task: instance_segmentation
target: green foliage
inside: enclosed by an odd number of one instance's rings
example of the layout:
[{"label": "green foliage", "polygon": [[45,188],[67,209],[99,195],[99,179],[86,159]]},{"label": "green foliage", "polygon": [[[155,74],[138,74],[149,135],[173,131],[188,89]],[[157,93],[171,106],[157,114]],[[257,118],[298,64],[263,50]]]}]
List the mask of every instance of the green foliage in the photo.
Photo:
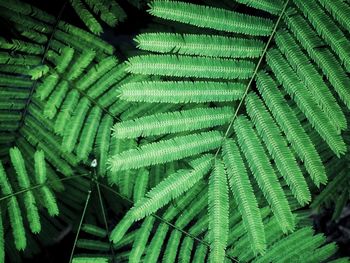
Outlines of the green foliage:
[{"label": "green foliage", "polygon": [[[350,64],[348,4],[343,1],[324,1],[241,0],[216,2],[208,5],[165,0],[150,0],[148,13],[156,17],[145,30],[141,29],[134,39],[141,52],[113,41],[107,42],[111,33],[101,36],[106,25],[114,27],[126,17],[124,10],[143,7],[144,1],[130,0],[120,5],[113,1],[71,0],[70,5],[92,34],[28,4],[13,0],[0,0],[0,15],[5,24],[11,24],[11,37],[0,37],[0,184],[1,188],[0,239],[0,262],[10,259],[19,261],[20,256],[12,251],[24,250],[25,256],[48,244],[68,225],[76,234],[70,262],[232,262],[330,262],[337,248],[336,243],[328,243],[322,234],[315,234],[311,227],[310,214],[326,206],[334,207],[333,220],[339,219],[343,208],[349,200],[348,165],[350,82],[348,73]],[[335,259],[341,263],[349,259]]]}]

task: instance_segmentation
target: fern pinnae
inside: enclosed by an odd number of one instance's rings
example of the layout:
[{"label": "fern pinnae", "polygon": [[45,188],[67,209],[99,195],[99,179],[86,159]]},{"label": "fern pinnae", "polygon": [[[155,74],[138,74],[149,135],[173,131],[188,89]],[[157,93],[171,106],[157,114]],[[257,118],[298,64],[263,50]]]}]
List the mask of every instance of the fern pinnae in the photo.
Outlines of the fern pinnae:
[{"label": "fern pinnae", "polygon": [[86,160],[93,147],[93,145],[102,114],[102,110],[98,106],[94,106],[96,107],[93,107],[87,119],[83,128],[79,142],[79,143],[76,149],[77,153],[77,157],[81,160]]},{"label": "fern pinnae", "polygon": [[312,63],[310,63],[309,59],[303,52],[300,48],[296,41],[292,36],[287,30],[280,30],[276,33],[275,40],[277,45],[280,50],[286,57],[288,61],[294,69],[300,78],[301,78],[316,100],[318,104],[326,114],[335,127],[338,129],[344,130],[347,125],[346,120],[344,114],[341,109],[336,100],[324,82],[321,74],[320,74]]},{"label": "fern pinnae", "polygon": [[292,97],[300,109],[320,135],[327,143],[329,146],[338,157],[346,152],[346,146],[340,134],[330,123],[324,112],[317,110],[320,109],[311,95],[309,91],[304,88],[302,83],[288,63],[279,51],[275,50],[270,50],[267,54],[267,62],[274,72],[276,76],[290,96]]},{"label": "fern pinnae", "polygon": [[350,9],[349,5],[341,0],[328,1],[326,0],[319,0],[320,3],[328,12],[332,14],[333,18],[337,20],[349,33],[350,31],[350,20],[348,14],[350,13]]},{"label": "fern pinnae", "polygon": [[145,262],[154,263],[158,262],[158,258],[161,251],[162,246],[169,228],[169,227],[170,226],[165,223],[160,223],[155,234],[154,235],[149,245],[145,255],[144,260]]},{"label": "fern pinnae", "polygon": [[96,136],[95,145],[95,149],[98,161],[98,174],[103,177],[106,173],[107,168],[106,164],[108,157],[108,153],[110,146],[110,142],[111,128],[113,124],[113,119],[110,115],[106,114],[102,119]]},{"label": "fern pinnae", "polygon": [[114,125],[113,130],[114,131],[113,135],[118,138],[133,138],[141,136],[145,137],[170,133],[174,133],[186,131],[190,131],[222,125],[228,122],[232,114],[232,109],[229,107],[224,107],[220,108],[199,108],[187,110],[162,113],[151,115],[128,121],[119,122]]},{"label": "fern pinnae", "polygon": [[54,118],[56,114],[58,109],[59,109],[61,104],[65,97],[69,87],[69,83],[67,81],[63,80],[64,81],[59,82],[54,91],[53,91],[45,105],[44,112],[44,114],[47,118],[52,119]]},{"label": "fern pinnae", "polygon": [[75,62],[76,63],[71,64],[68,70],[66,77],[69,81],[72,81],[78,78],[83,72],[86,67],[91,63],[94,58],[96,54],[97,53],[93,50],[84,50],[77,58]]},{"label": "fern pinnae", "polygon": [[303,17],[294,13],[296,11],[292,10],[287,16],[284,16],[287,25],[291,30],[300,43],[305,49],[309,55],[316,63],[320,68],[338,94],[341,99],[347,106],[347,108],[350,108],[350,92],[347,87],[350,85],[350,81],[346,74],[344,70],[334,55],[328,48],[324,48],[321,50],[314,48],[320,46],[324,46],[326,45],[322,39],[320,38]]},{"label": "fern pinnae", "polygon": [[190,163],[194,168],[190,170],[180,170],[172,174],[167,177],[148,192],[145,197],[135,204],[133,208],[131,208],[130,213],[134,220],[139,220],[155,212],[162,207],[168,203],[172,200],[178,197],[190,189],[211,169],[212,163],[212,155],[204,155],[204,156],[194,160]]},{"label": "fern pinnae", "polygon": [[338,56],[342,62],[342,63],[348,72],[350,69],[350,50],[346,43],[348,40],[345,35],[340,29],[337,25],[321,7],[318,2],[310,1],[306,1],[294,0],[296,6],[301,10],[311,23],[315,29],[319,34],[325,41],[333,50]]},{"label": "fern pinnae", "polygon": [[266,247],[266,243],[264,230],[262,220],[257,201],[254,195],[252,187],[242,158],[237,145],[233,140],[225,140],[223,144],[223,158],[228,178],[229,185],[232,191],[237,204],[242,215],[243,222],[250,238],[251,246],[255,254],[264,254]]},{"label": "fern pinnae", "polygon": [[182,234],[181,232],[176,229],[174,229],[171,233],[171,234],[167,242],[166,248],[162,259],[162,262],[172,263],[175,262],[177,255],[178,245],[179,245]]},{"label": "fern pinnae", "polygon": [[221,160],[215,160],[214,169],[209,178],[208,201],[209,225],[209,232],[210,254],[209,256],[210,262],[224,262],[225,256],[225,252],[227,244],[228,236],[229,223],[228,216],[229,211],[228,194],[228,187],[227,180],[223,164]]},{"label": "fern pinnae", "polygon": [[135,237],[134,241],[133,246],[129,255],[129,262],[132,263],[136,263],[140,262],[141,257],[144,252],[146,245],[150,235],[151,230],[152,230],[155,219],[155,217],[151,216],[150,216],[146,218],[141,226],[142,227],[136,231],[138,231]]},{"label": "fern pinnae", "polygon": [[59,80],[59,75],[55,73],[54,73],[45,77],[41,83],[37,86],[36,91],[36,96],[40,98],[42,100],[46,99],[50,94],[57,84]]},{"label": "fern pinnae", "polygon": [[248,60],[228,59],[219,58],[197,57],[178,55],[180,56],[170,55],[143,55],[139,56],[135,56],[129,59],[128,64],[127,71],[136,74],[144,74],[164,76],[187,77],[201,78],[226,79],[247,79],[252,76],[254,69],[254,63]]},{"label": "fern pinnae", "polygon": [[167,33],[144,33],[136,36],[135,40],[139,49],[162,53],[175,53],[185,55],[194,55],[216,57],[239,58],[252,58],[259,57],[263,50],[264,45],[262,41],[254,39],[236,38],[214,35],[187,34]]},{"label": "fern pinnae", "polygon": [[259,138],[253,129],[251,122],[244,116],[239,116],[234,123],[234,129],[236,133],[238,143],[248,162],[250,168],[259,186],[270,205],[274,214],[278,219],[279,224],[283,232],[293,231],[295,227],[295,223],[288,202],[276,175],[267,156]]},{"label": "fern pinnae", "polygon": [[247,112],[254,124],[258,133],[264,142],[278,169],[291,189],[294,195],[301,205],[311,202],[311,195],[306,182],[294,156],[288,147],[286,139],[283,136],[279,128],[272,117],[268,112],[264,105],[255,93],[249,93],[245,101]]},{"label": "fern pinnae", "polygon": [[144,196],[148,188],[149,178],[149,171],[146,169],[140,169],[141,171],[137,174],[137,178],[135,179],[135,183],[133,191],[133,197],[134,203],[136,203],[141,200]]},{"label": "fern pinnae", "polygon": [[45,153],[41,150],[35,152],[34,157],[35,170],[36,180],[38,184],[43,184],[46,180],[46,167],[44,154]]},{"label": "fern pinnae", "polygon": [[78,139],[79,134],[81,129],[83,125],[83,122],[88,111],[90,105],[90,101],[86,98],[82,98],[76,107],[72,117],[68,125],[66,125],[62,142],[62,149],[68,153],[72,152]]},{"label": "fern pinnae", "polygon": [[123,100],[129,101],[142,102],[175,103],[179,104],[182,103],[221,102],[239,100],[243,95],[245,86],[241,83],[232,83],[216,82],[198,81],[194,82],[186,81],[144,81],[142,82],[130,82],[125,84],[120,87],[118,96]]},{"label": "fern pinnae", "polygon": [[257,75],[257,87],[264,100],[264,101],[270,110],[276,121],[284,132],[288,140],[304,164],[314,183],[318,186],[327,182],[327,178],[325,169],[313,143],[301,125],[295,114],[287,104],[281,93],[277,88],[275,81],[267,74],[261,71]]},{"label": "fern pinnae", "polygon": [[108,162],[111,170],[114,171],[131,169],[135,169],[152,165],[169,162],[176,160],[178,160],[201,153],[216,149],[219,145],[222,139],[221,133],[217,131],[211,131],[193,134],[183,136],[179,136],[168,140],[162,140],[158,142],[147,144],[135,149],[128,150],[111,157]]},{"label": "fern pinnae", "polygon": [[149,13],[156,16],[166,19],[185,23],[199,27],[208,28],[229,32],[242,33],[252,35],[260,35],[265,36],[270,34],[273,26],[272,21],[268,19],[246,15],[223,9],[176,1],[155,0],[149,4],[150,8]]},{"label": "fern pinnae", "polygon": [[[11,224],[14,241],[17,250],[24,250],[26,247],[27,241],[26,243],[26,238],[24,226],[19,204],[15,196],[11,196],[8,202],[8,209],[10,222]],[[4,195],[11,195],[13,192],[11,185],[9,182],[3,166],[1,160],[0,162],[0,180],[1,190]]]}]

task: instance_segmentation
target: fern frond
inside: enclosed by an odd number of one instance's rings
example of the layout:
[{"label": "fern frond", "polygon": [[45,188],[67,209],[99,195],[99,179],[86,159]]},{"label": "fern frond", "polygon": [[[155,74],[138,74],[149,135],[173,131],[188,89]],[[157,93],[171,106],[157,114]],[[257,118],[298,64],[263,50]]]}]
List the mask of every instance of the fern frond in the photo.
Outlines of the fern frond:
[{"label": "fern frond", "polygon": [[263,10],[272,14],[277,15],[280,13],[283,8],[283,1],[279,0],[235,0],[236,2],[247,5],[247,6],[262,10]]},{"label": "fern frond", "polygon": [[113,67],[117,65],[118,61],[115,56],[109,56],[103,60],[93,67],[76,82],[76,87],[80,90],[84,91],[85,90],[91,85],[105,74]]},{"label": "fern frond", "polygon": [[208,201],[209,226],[208,229],[209,233],[210,253],[209,258],[211,263],[215,263],[224,262],[227,243],[229,231],[229,223],[228,216],[229,212],[228,193],[228,185],[223,163],[219,160],[215,161],[214,169],[209,178]]},{"label": "fern frond", "polygon": [[345,2],[341,0],[327,1],[329,0],[319,0],[320,4],[331,14],[332,14],[333,18],[339,22],[349,33],[350,31],[350,19],[348,15],[350,12],[350,6]]},{"label": "fern frond", "polygon": [[149,171],[146,169],[140,169],[140,171],[137,175],[137,178],[135,179],[135,183],[133,191],[133,197],[134,203],[136,203],[141,200],[144,196],[148,188],[149,178]]},{"label": "fern frond", "polygon": [[252,76],[255,66],[253,62],[246,60],[238,60],[218,58],[184,56],[167,55],[143,55],[139,56],[130,57],[126,71],[136,74],[145,74],[165,76],[183,77],[206,78],[221,79],[219,78],[230,79],[247,79]]},{"label": "fern frond", "polygon": [[255,125],[257,131],[264,142],[278,169],[291,189],[293,194],[301,205],[311,202],[311,195],[306,182],[294,156],[294,155],[288,147],[288,144],[286,140],[283,136],[279,128],[272,117],[268,112],[261,100],[253,93],[249,93],[245,100],[247,112]]},{"label": "fern frond", "polygon": [[264,254],[266,247],[266,242],[262,219],[254,193],[242,158],[237,145],[233,140],[225,140],[223,144],[223,158],[226,169],[229,184],[243,219],[244,226],[248,233],[252,249],[255,254]]},{"label": "fern frond", "polygon": [[62,74],[66,69],[72,60],[73,58],[74,53],[74,49],[66,46],[61,51],[61,53],[57,64],[55,69],[56,69],[58,73]]},{"label": "fern frond", "polygon": [[106,230],[95,225],[89,224],[83,224],[81,230],[89,234],[94,235],[94,236],[103,238],[107,236],[107,234]]},{"label": "fern frond", "polygon": [[321,7],[317,2],[313,1],[305,1],[295,0],[295,4],[296,4],[308,19],[314,27],[318,33],[330,46],[333,50],[339,57],[347,71],[350,71],[350,49],[347,44],[348,40],[344,34],[337,25]]},{"label": "fern frond", "polygon": [[72,263],[108,263],[109,261],[109,259],[105,257],[88,257],[78,256],[80,257],[75,257],[72,259]]},{"label": "fern frond", "polygon": [[120,88],[120,98],[127,101],[146,102],[169,103],[187,103],[191,102],[195,103],[208,102],[221,102],[239,100],[243,95],[245,86],[241,83],[208,82],[198,81],[194,82],[184,81],[144,81],[142,82],[132,82],[124,84]]},{"label": "fern frond", "polygon": [[158,258],[161,251],[161,248],[165,239],[166,235],[168,231],[169,227],[166,223],[161,223],[158,227],[156,232],[153,237],[152,240],[149,245],[145,256],[144,259],[145,262],[153,263],[157,263],[158,262]]},{"label": "fern frond", "polygon": [[[14,241],[17,250],[24,250],[26,247],[27,241],[26,243],[26,238],[25,231],[22,218],[19,204],[15,196],[11,196],[8,202],[9,219],[11,224]],[[4,195],[11,195],[13,191],[11,186],[8,180],[3,166],[1,160],[0,162],[0,180],[1,190]]]},{"label": "fern frond", "polygon": [[36,89],[36,96],[42,100],[46,99],[55,87],[57,84],[59,80],[59,78],[58,74],[54,73],[53,73],[44,78],[43,82],[38,85]]},{"label": "fern frond", "polygon": [[346,152],[346,146],[340,134],[330,123],[327,117],[318,106],[308,90],[304,88],[303,84],[297,76],[286,60],[285,60],[280,52],[276,50],[270,50],[267,54],[267,62],[274,72],[278,80],[282,83],[284,88],[293,99],[315,129],[338,157]]},{"label": "fern frond", "polygon": [[176,259],[178,247],[179,242],[180,244],[181,235],[182,235],[180,231],[177,230],[173,230],[167,242],[166,248],[163,255],[162,262],[174,263]]},{"label": "fern frond", "polygon": [[69,88],[69,84],[67,81],[63,80],[62,81],[58,83],[58,84],[50,96],[48,100],[45,105],[44,112],[44,116],[50,119],[54,118],[56,114],[58,109],[59,109],[61,104],[64,99],[67,92]]},{"label": "fern frond", "polygon": [[29,72],[28,72],[31,77],[32,80],[36,80],[39,79],[48,73],[49,69],[50,68],[46,65],[41,65],[36,67],[35,67],[29,70]]},{"label": "fern frond", "polygon": [[347,125],[346,120],[344,114],[341,109],[336,100],[324,82],[321,74],[320,74],[312,63],[310,63],[309,59],[303,52],[300,48],[297,43],[289,32],[285,30],[279,30],[275,36],[275,41],[279,48],[282,52],[286,56],[288,61],[296,72],[306,85],[319,105],[326,114],[331,122],[336,128],[341,130],[345,129]]},{"label": "fern frond", "polygon": [[229,107],[222,107],[220,108],[199,108],[187,110],[162,113],[141,117],[137,119],[116,123],[113,127],[113,135],[117,138],[133,138],[141,136],[145,137],[150,136],[187,131],[191,131],[223,125],[229,121],[232,115],[232,109]]},{"label": "fern frond", "polygon": [[42,150],[38,150],[40,151],[36,151],[34,155],[35,171],[36,180],[38,184],[43,184],[46,180],[46,167],[44,153]]},{"label": "fern frond", "polygon": [[54,128],[55,133],[56,133],[60,135],[64,135],[64,131],[66,126],[73,114],[76,105],[77,105],[80,95],[78,91],[76,90],[71,90],[67,95],[60,109],[59,113],[58,113],[55,121]]},{"label": "fern frond", "polygon": [[146,218],[141,227],[138,231],[134,241],[134,243],[131,252],[130,250],[129,261],[131,263],[136,263],[140,262],[141,257],[144,252],[151,230],[152,230],[155,219],[156,218],[151,216]]},{"label": "fern frond", "polygon": [[111,128],[113,124],[113,119],[110,115],[105,115],[101,121],[98,130],[96,137],[95,145],[97,158],[98,160],[98,173],[100,176],[104,176],[106,172],[107,168],[108,150],[109,152],[110,142]]},{"label": "fern frond", "polygon": [[185,136],[180,136],[172,139],[159,141],[159,142],[147,144],[135,149],[128,150],[111,157],[108,162],[111,170],[114,171],[132,169],[168,162],[181,159],[218,148],[222,139],[221,133],[217,131],[211,131],[209,132],[204,132],[197,134],[193,134]]},{"label": "fern frond", "polygon": [[254,35],[260,35],[265,36],[270,34],[273,25],[271,20],[242,14],[232,11],[206,6],[197,5],[179,1],[155,0],[149,5],[150,7],[149,14],[162,18],[179,22],[185,23],[199,27],[208,28],[229,32],[233,32]]},{"label": "fern frond", "polygon": [[75,11],[81,19],[89,29],[89,30],[95,34],[99,35],[103,32],[103,28],[101,26],[91,13],[87,10],[86,6],[80,1],[82,0],[70,0],[70,2]]},{"label": "fern frond", "polygon": [[216,35],[183,34],[169,33],[144,33],[136,36],[135,40],[139,49],[162,53],[175,53],[185,55],[194,55],[214,57],[241,58],[252,58],[259,57],[263,51],[264,45],[262,41],[255,39],[235,38]]},{"label": "fern frond", "polygon": [[257,75],[257,87],[266,104],[269,108],[275,119],[298,155],[303,162],[314,183],[318,186],[327,182],[327,178],[325,170],[320,157],[316,150],[314,145],[309,137],[304,130],[295,114],[288,105],[282,94],[277,88],[277,86],[273,79],[264,72],[259,72]]},{"label": "fern frond", "polygon": [[118,223],[111,233],[109,239],[115,244],[117,244],[123,237],[133,223],[134,221],[132,218],[130,213],[127,213]]},{"label": "fern frond", "polygon": [[62,149],[68,153],[72,152],[78,139],[79,134],[81,129],[83,125],[84,120],[90,105],[90,101],[86,98],[82,98],[79,102],[68,125],[66,123],[66,125],[62,142]]},{"label": "fern frond", "polygon": [[253,129],[251,122],[243,116],[237,118],[234,124],[234,129],[236,133],[238,142],[241,149],[245,156],[249,166],[260,188],[271,207],[274,214],[277,218],[280,226],[283,232],[293,231],[295,226],[294,218],[293,218],[290,207],[281,186],[262,145],[260,140]]},{"label": "fern frond", "polygon": [[76,79],[81,75],[88,65],[90,65],[96,54],[96,52],[92,50],[84,50],[78,57],[76,61],[72,65],[69,69],[67,73],[66,78],[71,81]]},{"label": "fern frond", "polygon": [[94,140],[99,126],[102,113],[102,109],[97,106],[96,106],[94,107],[93,107],[88,117],[85,122],[80,138],[79,143],[76,149],[77,153],[77,157],[81,160],[86,160],[93,147]]},{"label": "fern frond", "polygon": [[[337,59],[331,51],[327,48],[325,43],[316,33],[307,22],[304,18],[299,15],[295,14],[292,9],[288,16],[285,16],[286,22],[288,26],[312,59],[313,59],[327,77],[334,88],[343,102],[350,108],[350,92],[347,87],[350,85],[350,81]],[[325,47],[321,49],[317,47]]]},{"label": "fern frond", "polygon": [[[22,189],[26,189],[30,188],[30,181],[26,169],[23,157],[21,153],[17,147],[13,147],[15,148],[11,148],[9,152],[11,160],[17,175],[19,185]],[[30,191],[28,191],[24,193],[23,192],[25,207],[26,205],[27,215],[30,227],[33,233],[39,233],[41,229],[40,221],[35,199],[33,193]]]},{"label": "fern frond", "polygon": [[212,155],[204,155],[204,156],[194,160],[189,164],[194,168],[190,170],[180,170],[172,174],[167,177],[156,186],[149,191],[145,196],[145,197],[135,204],[133,208],[131,208],[130,212],[131,216],[135,221],[143,218],[155,212],[159,209],[164,206],[172,200],[178,197],[182,194],[186,192],[190,189],[211,169],[212,163]]}]

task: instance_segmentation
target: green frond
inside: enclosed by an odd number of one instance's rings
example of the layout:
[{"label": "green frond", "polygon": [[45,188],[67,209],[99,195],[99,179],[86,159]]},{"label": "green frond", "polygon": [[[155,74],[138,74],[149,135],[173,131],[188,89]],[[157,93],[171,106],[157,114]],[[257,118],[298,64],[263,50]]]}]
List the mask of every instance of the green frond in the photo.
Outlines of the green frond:
[{"label": "green frond", "polygon": [[252,249],[255,254],[263,254],[266,249],[266,243],[264,229],[262,219],[254,193],[242,158],[237,145],[233,140],[225,140],[223,144],[223,158],[226,169],[229,184],[241,214],[245,229],[247,230]]},{"label": "green frond", "polygon": [[319,105],[326,114],[328,118],[337,129],[344,130],[347,126],[346,120],[344,114],[341,109],[336,100],[330,91],[323,79],[323,77],[317,70],[315,66],[311,63],[309,58],[304,53],[290,33],[286,30],[278,30],[275,36],[275,41],[282,53],[286,56],[288,61],[296,72],[301,80],[303,81]]},{"label": "green frond", "polygon": [[163,255],[162,262],[173,263],[175,262],[177,254],[178,246],[179,245],[182,233],[179,231],[175,229],[176,230],[173,230],[167,242],[166,248]]},{"label": "green frond", "polygon": [[46,170],[46,165],[45,161],[44,152],[41,150],[37,150],[34,155],[35,171],[36,180],[38,184],[43,184],[46,180],[46,175],[47,177]]},{"label": "green frond", "polygon": [[117,65],[118,61],[115,56],[109,56],[90,69],[90,70],[79,79],[76,81],[76,85],[77,89],[84,91],[85,90],[91,85],[105,74],[113,67]]},{"label": "green frond", "polygon": [[186,81],[145,81],[141,82],[130,82],[121,86],[119,90],[120,94],[119,95],[122,100],[140,102],[174,103],[187,103],[191,102],[195,103],[210,102],[218,102],[233,101],[242,98],[245,87],[242,83],[207,82],[201,81],[192,82]]},{"label": "green frond", "polygon": [[117,123],[113,126],[113,135],[117,138],[135,138],[141,136],[145,137],[150,136],[187,131],[191,131],[223,125],[229,122],[233,111],[231,107],[223,107],[219,108],[199,108],[187,110],[162,113],[141,117],[136,119]]},{"label": "green frond", "polygon": [[0,211],[0,261],[1,263],[5,262],[5,249],[4,234],[4,230],[2,214]]},{"label": "green frond", "polygon": [[89,30],[95,34],[100,35],[103,31],[103,29],[99,23],[89,11],[85,5],[83,4],[81,0],[70,0],[70,2],[75,11],[81,19],[89,29]]},{"label": "green frond", "polygon": [[43,54],[44,52],[44,46],[33,43],[28,42],[16,39],[12,39],[8,41],[5,39],[1,37],[0,38],[0,47],[3,49],[7,49],[9,50],[22,52],[30,54],[39,55]]},{"label": "green frond", "polygon": [[245,101],[247,112],[255,125],[257,131],[264,142],[278,169],[291,189],[293,194],[301,205],[305,205],[311,201],[311,195],[301,170],[298,165],[294,155],[288,146],[287,140],[283,136],[279,128],[261,100],[260,100],[256,94],[251,93],[247,96]]},{"label": "green frond", "polygon": [[57,85],[54,90],[49,97],[49,98],[46,103],[44,109],[44,116],[50,119],[54,118],[64,99],[69,88],[69,84],[66,80],[61,80]]},{"label": "green frond", "polygon": [[158,262],[158,258],[161,251],[162,246],[169,228],[169,226],[165,223],[161,223],[158,227],[156,232],[153,237],[149,245],[145,255],[144,260],[146,262],[152,263],[156,263]]},{"label": "green frond", "polygon": [[138,201],[130,211],[131,216],[135,221],[143,218],[155,212],[159,209],[167,204],[172,200],[180,196],[186,192],[190,189],[211,169],[212,163],[212,155],[204,155],[204,156],[194,160],[189,164],[194,168],[190,170],[180,170],[172,174],[171,174],[149,191],[145,196],[146,197]]},{"label": "green frond", "polygon": [[346,152],[346,146],[340,134],[330,123],[328,118],[317,104],[308,90],[304,88],[304,85],[279,51],[275,50],[270,50],[267,54],[267,62],[274,72],[278,80],[282,83],[284,88],[293,99],[315,129],[338,157]]},{"label": "green frond", "polygon": [[62,141],[62,149],[67,152],[72,152],[78,139],[79,134],[84,122],[85,117],[88,111],[90,105],[90,101],[86,98],[82,98],[79,102],[74,111],[73,115],[70,120],[70,121],[66,126],[64,131],[64,135]]},{"label": "green frond", "polygon": [[349,33],[350,31],[350,19],[348,15],[350,12],[350,6],[345,2],[341,0],[336,0],[332,1],[326,0],[319,0],[320,4],[331,14],[332,14],[333,18],[339,22]]},{"label": "green frond", "polygon": [[334,254],[336,253],[337,249],[338,249],[336,244],[332,242],[319,248],[318,248],[311,253],[310,252],[310,257],[306,261],[312,263],[323,262],[325,261]]},{"label": "green frond", "polygon": [[94,236],[103,238],[107,236],[107,234],[106,230],[95,225],[89,224],[83,224],[81,230],[89,234],[94,235]]},{"label": "green frond", "polygon": [[2,86],[11,87],[16,87],[16,88],[20,87],[27,88],[32,86],[33,84],[31,80],[23,78],[24,77],[16,77],[9,75],[1,74],[0,72],[0,82]]},{"label": "green frond", "polygon": [[17,54],[19,55],[12,55],[11,53],[5,52],[0,52],[0,63],[3,64],[15,65],[19,65],[36,66],[41,64],[41,61],[39,56],[25,55]]},{"label": "green frond", "polygon": [[99,251],[102,252],[106,252],[110,249],[110,245],[109,243],[98,240],[83,239],[79,238],[81,239],[78,239],[76,246],[80,248],[86,249]]},{"label": "green frond", "polygon": [[75,257],[72,259],[72,263],[108,263],[109,261],[109,259],[104,257],[88,257],[78,256],[80,257]]},{"label": "green frond", "polygon": [[92,50],[84,50],[77,58],[77,60],[72,64],[67,73],[66,78],[71,81],[77,79],[90,64],[94,58],[96,54],[96,52]]},{"label": "green frond", "polygon": [[260,35],[265,36],[271,33],[273,24],[271,20],[242,14],[232,11],[207,6],[197,5],[178,1],[156,0],[150,3],[150,7],[149,14],[162,18],[192,25],[199,27],[208,28],[223,31],[240,33],[252,35]]},{"label": "green frond", "polygon": [[28,72],[31,77],[32,80],[36,80],[42,77],[48,73],[49,71],[49,67],[46,65],[41,65],[36,67],[35,67],[29,70],[29,72]]},{"label": "green frond", "polygon": [[53,193],[47,186],[43,186],[41,189],[41,192],[43,200],[44,205],[46,208],[50,216],[56,216],[59,214],[59,210],[56,199]]},{"label": "green frond", "polygon": [[205,261],[208,251],[207,245],[200,243],[197,247],[194,254],[192,262],[195,263],[201,263],[205,262]]},{"label": "green frond", "polygon": [[140,171],[137,175],[136,180],[135,178],[135,183],[133,191],[133,197],[134,203],[136,203],[141,200],[144,196],[148,188],[149,178],[149,171],[146,169],[140,169]]},{"label": "green frond", "polygon": [[327,178],[325,170],[320,157],[316,150],[314,145],[309,137],[304,130],[295,114],[289,106],[281,93],[278,89],[274,80],[264,72],[259,72],[257,75],[257,87],[265,102],[277,122],[299,157],[304,163],[306,169],[310,175],[314,183],[318,186],[327,182]]},{"label": "green frond", "polygon": [[194,243],[194,241],[193,239],[189,237],[185,237],[182,242],[181,245],[179,253],[179,259],[178,259],[180,263],[190,263],[191,261],[191,256]]},{"label": "green frond", "polygon": [[78,91],[76,90],[71,90],[67,95],[64,100],[61,107],[60,107],[59,111],[55,120],[54,129],[55,133],[59,134],[60,135],[64,135],[64,131],[66,126],[73,114],[75,108],[78,103],[78,102],[80,95]]},{"label": "green frond", "polygon": [[55,73],[54,73],[45,77],[41,83],[37,86],[36,91],[36,96],[42,100],[46,99],[50,94],[57,84],[59,80],[59,76]]},{"label": "green frond", "polygon": [[109,158],[109,166],[112,171],[132,169],[136,169],[142,167],[179,160],[191,156],[218,148],[222,139],[221,133],[217,131],[212,131],[208,132],[205,132],[183,136],[176,137],[172,139],[147,144],[135,149],[128,150]]},{"label": "green frond", "polygon": [[285,232],[294,231],[295,223],[288,202],[268,157],[265,152],[260,140],[253,129],[251,122],[247,120],[244,116],[239,116],[234,123],[234,128],[237,138],[240,147],[245,156],[249,166],[260,188],[271,207],[274,214],[277,218],[280,226],[284,233]]},{"label": "green frond", "polygon": [[86,160],[89,154],[92,150],[97,130],[99,126],[102,113],[102,111],[100,107],[96,106],[94,107],[93,107],[86,120],[80,137],[79,143],[76,149],[77,153],[77,157],[81,160]]},{"label": "green frond", "polygon": [[9,152],[12,164],[15,170],[18,177],[18,182],[20,187],[24,189],[28,188],[30,187],[30,183],[25,165],[25,163],[22,155],[20,151],[17,147],[12,147]]},{"label": "green frond", "polygon": [[286,23],[300,43],[319,67],[332,85],[336,91],[343,102],[350,108],[350,92],[348,88],[350,84],[350,81],[346,74],[346,73],[332,52],[327,48],[325,43],[316,33],[303,17],[292,12],[288,16],[284,16]]},{"label": "green frond", "polygon": [[185,55],[194,55],[214,57],[241,58],[252,58],[259,57],[263,51],[264,45],[262,41],[255,39],[235,38],[216,35],[183,34],[171,33],[144,33],[136,36],[135,40],[139,49],[162,53],[173,53]]},{"label": "green frond", "polygon": [[247,5],[247,6],[262,10],[270,13],[275,15],[279,15],[283,8],[283,1],[281,0],[235,0],[236,2]]},{"label": "green frond", "polygon": [[214,168],[209,178],[208,199],[208,205],[209,225],[208,230],[209,234],[210,254],[209,256],[210,262],[215,263],[224,262],[227,243],[229,231],[229,222],[228,218],[229,214],[228,189],[228,185],[225,171],[224,166],[221,160],[215,160]]},{"label": "green frond", "polygon": [[348,40],[342,31],[332,19],[319,4],[315,1],[308,1],[294,0],[295,3],[309,20],[315,29],[318,33],[333,50],[337,55],[348,72],[350,69],[350,47],[346,44]]},{"label": "green frond", "polygon": [[55,69],[56,69],[58,73],[62,74],[66,69],[69,65],[73,58],[74,53],[74,49],[67,46],[61,50],[59,59],[57,64],[56,65]]},{"label": "green frond", "polygon": [[109,240],[115,244],[117,244],[123,237],[133,223],[134,221],[132,218],[130,213],[127,213],[118,223],[112,231]]},{"label": "green frond", "polygon": [[[26,238],[25,231],[22,218],[21,213],[18,202],[15,196],[11,196],[9,199],[7,208],[8,206],[9,217],[15,244],[17,250],[24,250],[26,247]],[[12,188],[8,180],[3,166],[1,160],[0,162],[0,182],[1,190],[4,195],[11,195],[12,193]]]},{"label": "green frond", "polygon": [[247,79],[252,76],[255,66],[253,62],[246,60],[240,60],[217,58],[201,57],[166,55],[142,55],[129,58],[128,66],[126,70],[131,73],[138,74],[144,74],[165,76],[184,77],[204,78],[225,79]]},{"label": "green frond", "polygon": [[97,156],[98,166],[97,166],[99,176],[103,176],[106,174],[107,168],[107,164],[108,154],[110,146],[110,142],[111,128],[113,124],[113,118],[110,116],[106,114],[102,119],[97,132],[95,143],[95,151]]},{"label": "green frond", "polygon": [[155,217],[150,216],[146,218],[141,226],[141,228],[137,230],[137,234],[136,234],[132,249],[131,249],[129,257],[129,262],[132,263],[136,263],[140,262],[141,257],[145,250],[145,248],[155,221]]}]

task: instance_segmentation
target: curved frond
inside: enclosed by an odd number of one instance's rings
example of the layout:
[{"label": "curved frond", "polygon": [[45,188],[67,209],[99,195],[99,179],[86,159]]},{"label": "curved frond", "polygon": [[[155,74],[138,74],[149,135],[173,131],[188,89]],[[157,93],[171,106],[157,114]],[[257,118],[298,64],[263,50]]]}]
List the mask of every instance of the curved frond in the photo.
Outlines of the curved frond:
[{"label": "curved frond", "polygon": [[185,23],[199,27],[209,28],[229,32],[233,32],[254,35],[270,35],[272,28],[272,20],[241,14],[233,11],[207,6],[197,5],[178,1],[158,0],[154,0],[150,5],[149,14],[166,19]]},{"label": "curved frond", "polygon": [[119,95],[122,100],[140,102],[174,103],[190,103],[213,102],[218,102],[233,101],[242,98],[245,87],[242,83],[207,82],[201,81],[192,82],[186,81],[144,81],[142,82],[130,82],[121,86],[119,90]]},{"label": "curved frond", "polygon": [[277,218],[281,229],[285,232],[293,231],[295,227],[295,223],[291,211],[291,209],[273,168],[268,157],[265,152],[260,140],[254,130],[250,121],[248,121],[246,117],[242,116],[237,118],[234,123],[234,127],[239,145],[243,152],[250,168],[260,188],[271,207],[274,214]]},{"label": "curved frond", "polygon": [[113,156],[108,160],[111,171],[133,169],[163,163],[169,162],[212,150],[218,148],[222,139],[221,133],[217,131],[212,131],[208,132],[205,132],[183,136],[179,136],[174,138],[144,145],[136,149],[128,150]]},{"label": "curved frond", "polygon": [[135,56],[130,58],[128,64],[127,71],[136,74],[145,74],[165,76],[183,77],[206,78],[211,78],[218,79],[222,78],[227,79],[247,79],[252,76],[254,69],[254,63],[247,60],[238,60],[218,58],[184,56],[166,55],[143,55],[141,56]]}]

